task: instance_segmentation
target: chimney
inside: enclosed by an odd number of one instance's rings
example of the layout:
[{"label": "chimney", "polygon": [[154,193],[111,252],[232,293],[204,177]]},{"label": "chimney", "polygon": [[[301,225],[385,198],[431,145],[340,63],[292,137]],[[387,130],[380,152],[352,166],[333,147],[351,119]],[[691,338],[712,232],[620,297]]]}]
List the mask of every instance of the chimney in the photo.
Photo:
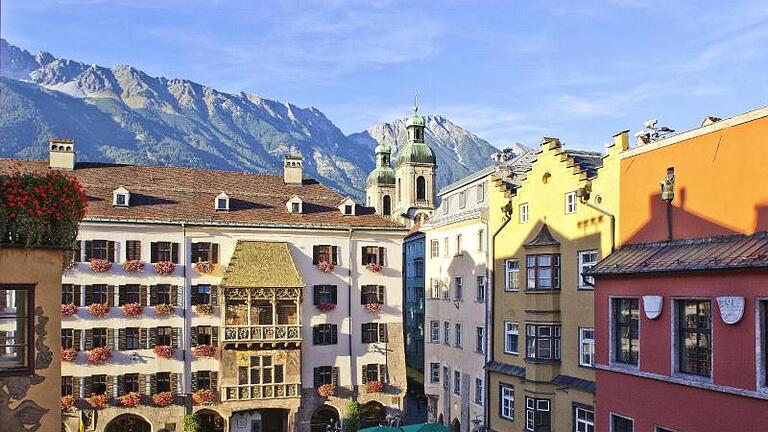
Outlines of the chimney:
[{"label": "chimney", "polygon": [[284,184],[293,184],[302,185],[302,168],[303,160],[301,156],[285,156],[284,161]]},{"label": "chimney", "polygon": [[54,138],[49,141],[49,167],[52,169],[73,171],[75,166],[75,156],[74,145],[75,143],[73,139],[66,139]]}]

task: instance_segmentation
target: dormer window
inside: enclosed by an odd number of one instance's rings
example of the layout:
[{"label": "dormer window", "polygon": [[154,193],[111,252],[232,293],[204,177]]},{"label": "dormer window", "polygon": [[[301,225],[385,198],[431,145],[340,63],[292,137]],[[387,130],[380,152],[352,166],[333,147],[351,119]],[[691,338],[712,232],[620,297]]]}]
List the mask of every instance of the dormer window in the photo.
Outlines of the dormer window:
[{"label": "dormer window", "polygon": [[299,214],[303,213],[303,200],[297,196],[293,196],[285,203],[289,213],[294,214]]},{"label": "dormer window", "polygon": [[215,202],[215,210],[220,211],[228,211],[229,209],[229,197],[226,193],[222,192],[216,197]]},{"label": "dormer window", "polygon": [[337,206],[343,215],[355,215],[356,205],[354,201],[348,197],[340,201]]},{"label": "dormer window", "polygon": [[301,204],[297,202],[292,202],[291,205],[291,213],[300,213],[301,211]]},{"label": "dormer window", "polygon": [[344,213],[345,215],[349,215],[353,214],[353,206],[351,205],[345,205],[344,208]]},{"label": "dormer window", "polygon": [[121,186],[113,191],[113,206],[120,207],[128,207],[130,202],[130,192],[125,188]]}]

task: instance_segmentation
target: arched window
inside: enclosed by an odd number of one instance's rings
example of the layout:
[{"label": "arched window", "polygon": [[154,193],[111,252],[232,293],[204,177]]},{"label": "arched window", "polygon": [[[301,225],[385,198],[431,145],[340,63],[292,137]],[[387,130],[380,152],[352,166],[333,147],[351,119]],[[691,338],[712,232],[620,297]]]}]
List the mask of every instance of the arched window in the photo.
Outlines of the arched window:
[{"label": "arched window", "polygon": [[423,176],[419,176],[416,180],[416,195],[417,200],[425,200],[426,198],[426,190],[425,179]]},{"label": "arched window", "polygon": [[391,215],[391,199],[389,195],[384,195],[383,200],[383,216],[387,216]]}]

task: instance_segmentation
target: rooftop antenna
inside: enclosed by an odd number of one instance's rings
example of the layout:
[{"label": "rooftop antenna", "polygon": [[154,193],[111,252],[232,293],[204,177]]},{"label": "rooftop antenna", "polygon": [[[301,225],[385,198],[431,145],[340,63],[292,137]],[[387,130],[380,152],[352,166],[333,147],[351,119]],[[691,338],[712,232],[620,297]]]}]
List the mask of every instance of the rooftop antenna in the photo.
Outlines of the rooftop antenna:
[{"label": "rooftop antenna", "polygon": [[637,145],[643,145],[666,137],[675,132],[675,130],[665,126],[657,126],[658,121],[655,118],[644,122],[644,129],[636,133],[635,135],[637,139]]}]

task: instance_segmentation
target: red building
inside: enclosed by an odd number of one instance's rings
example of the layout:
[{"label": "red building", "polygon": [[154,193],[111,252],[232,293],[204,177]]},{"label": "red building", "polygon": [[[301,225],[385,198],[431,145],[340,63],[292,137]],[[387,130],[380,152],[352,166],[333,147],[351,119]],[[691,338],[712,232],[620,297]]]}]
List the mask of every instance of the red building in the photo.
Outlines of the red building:
[{"label": "red building", "polygon": [[595,278],[596,376],[596,426],[600,432],[647,432],[768,431],[768,232],[768,221],[764,211],[768,206],[768,183],[765,172],[768,162],[768,109],[764,108],[713,123],[624,152],[620,180],[621,201],[618,225],[621,246],[590,271]]}]

